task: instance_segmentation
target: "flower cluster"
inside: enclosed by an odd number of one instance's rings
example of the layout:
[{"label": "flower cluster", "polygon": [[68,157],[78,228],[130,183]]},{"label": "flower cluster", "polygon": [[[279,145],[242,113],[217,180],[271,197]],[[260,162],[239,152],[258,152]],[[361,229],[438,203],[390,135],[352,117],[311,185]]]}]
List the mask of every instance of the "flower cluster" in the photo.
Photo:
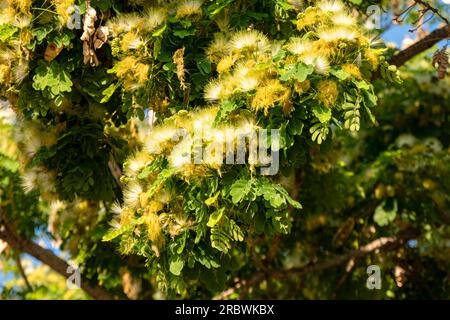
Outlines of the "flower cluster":
[{"label": "flower cluster", "polygon": [[123,15],[109,20],[107,24],[112,36],[111,45],[113,54],[118,60],[115,64],[112,70],[123,83],[124,88],[130,91],[134,91],[146,84],[150,76],[149,71],[153,62],[152,57],[153,42],[151,41],[153,32],[164,24],[167,18],[167,14],[165,8],[150,8],[144,14],[140,15],[133,13]]},{"label": "flower cluster", "polygon": [[32,34],[29,27],[31,22],[32,16],[30,9],[31,7],[31,0],[2,0],[0,3],[0,25],[5,25],[6,36],[2,36],[2,40],[0,40],[0,87],[7,87],[22,80],[28,74],[28,57],[29,53],[26,46],[32,40]]},{"label": "flower cluster", "polygon": [[[333,115],[352,129],[359,127],[359,105],[367,92],[373,90],[369,81],[372,71],[377,68],[380,51],[374,50],[368,37],[354,27],[355,20],[339,1],[320,3],[299,13],[296,24],[298,34],[284,41],[272,41],[260,31],[252,30],[218,33],[204,52],[217,71],[217,77],[209,81],[204,88],[204,98],[208,105],[197,110],[182,110],[154,127],[142,137],[143,148],[125,161],[123,181],[125,188],[123,205],[116,205],[115,210],[117,216],[113,223],[113,228],[106,240],[122,235],[121,248],[128,253],[137,250],[143,238],[148,243],[156,257],[160,257],[167,244],[174,245],[178,236],[200,222],[186,209],[186,199],[176,195],[188,185],[200,184],[215,176],[221,177],[225,171],[223,160],[236,146],[239,136],[264,127],[260,122],[261,116],[268,118],[278,112],[287,123],[295,114],[296,109],[305,109],[312,139],[320,143],[325,140]],[[126,72],[141,62],[133,53],[143,54],[146,48],[143,38],[133,25],[145,30],[145,22],[136,17],[127,15],[116,18],[109,23],[118,40],[113,40],[113,49],[117,57],[123,55],[123,59],[116,64],[115,69],[118,76],[125,79]],[[190,1],[178,8],[177,15],[185,15],[188,11],[196,12],[194,2]],[[254,173],[254,167],[261,164],[249,155],[242,170]],[[196,151],[198,147],[212,151],[204,153],[196,162]],[[184,76],[182,63],[176,71]],[[197,137],[200,131],[203,135],[200,144]],[[246,152],[252,147],[250,141],[246,146]],[[164,16],[162,12],[158,21],[162,23]],[[139,72],[133,72],[133,76],[139,78]],[[151,32],[159,25],[152,24]],[[219,119],[225,113],[225,122]]]},{"label": "flower cluster", "polygon": [[246,106],[256,111],[263,110],[266,116],[271,109],[279,105],[287,115],[293,110],[297,96],[308,96],[327,108],[331,108],[338,104],[338,99],[343,88],[348,86],[351,80],[361,81],[370,79],[371,71],[378,69],[380,50],[373,49],[371,41],[365,33],[355,27],[356,19],[347,11],[342,3],[337,1],[322,1],[317,6],[309,7],[298,14],[296,25],[299,33],[282,44],[278,41],[271,41],[263,34],[255,30],[243,31],[232,34],[218,34],[213,42],[207,49],[206,54],[215,65],[219,76],[205,87],[205,100],[219,104],[224,101],[244,99]]},{"label": "flower cluster", "polygon": [[[154,251],[158,255],[164,240],[164,235],[169,235],[173,238],[192,223],[183,220],[182,199],[174,197],[175,191],[161,180],[166,174],[171,177],[175,177],[188,183],[195,180],[201,180],[216,173],[220,175],[226,156],[235,153],[241,138],[247,138],[259,128],[250,118],[240,117],[234,121],[234,125],[225,124],[216,126],[214,125],[218,110],[216,106],[189,113],[181,112],[166,120],[164,124],[156,127],[144,137],[144,147],[142,151],[137,152],[125,162],[122,180],[125,184],[124,197],[124,207],[116,206],[115,211],[118,217],[115,223],[115,228],[123,228],[142,215],[143,219],[143,225],[147,232]],[[255,166],[258,159],[248,159]],[[195,152],[200,149],[200,153]]]}]

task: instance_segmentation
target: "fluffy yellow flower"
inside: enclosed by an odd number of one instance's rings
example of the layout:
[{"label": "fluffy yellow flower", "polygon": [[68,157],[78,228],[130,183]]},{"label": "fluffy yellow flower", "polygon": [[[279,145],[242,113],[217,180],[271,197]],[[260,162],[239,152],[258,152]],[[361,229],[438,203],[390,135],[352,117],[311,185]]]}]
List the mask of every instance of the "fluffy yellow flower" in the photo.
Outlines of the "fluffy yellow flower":
[{"label": "fluffy yellow flower", "polygon": [[308,7],[304,12],[299,14],[297,18],[297,24],[296,22],[297,29],[301,31],[304,29],[312,27],[325,19],[322,11],[319,8],[315,7]]},{"label": "fluffy yellow flower", "polygon": [[353,41],[358,38],[358,33],[354,30],[352,28],[346,27],[329,27],[331,28],[326,28],[319,31],[319,38],[330,42],[338,40],[342,40]]},{"label": "fluffy yellow flower", "polygon": [[302,82],[296,81],[294,84],[294,88],[295,92],[296,92],[300,95],[306,92],[310,89],[311,85],[310,80],[306,80]]},{"label": "fluffy yellow flower", "polygon": [[325,0],[320,2],[319,1],[318,7],[324,12],[337,13],[345,9],[343,2],[336,0]]},{"label": "fluffy yellow flower", "polygon": [[127,33],[123,36],[121,43],[121,50],[125,52],[126,52],[131,49],[131,50],[135,50],[141,48],[144,44],[144,42],[142,38],[136,33],[132,31]]},{"label": "fluffy yellow flower", "polygon": [[239,53],[243,53],[247,51],[254,52],[259,52],[261,53],[270,50],[270,46],[268,38],[260,32],[255,30],[249,31],[241,31],[236,33],[231,37],[229,45],[232,51]]},{"label": "fluffy yellow flower", "polygon": [[146,219],[145,220],[145,225],[147,229],[147,233],[148,237],[153,244],[159,249],[160,248],[164,245],[164,237],[163,237],[161,225],[159,217],[156,213],[150,212],[146,212],[145,215]]},{"label": "fluffy yellow flower", "polygon": [[229,53],[228,40],[223,34],[218,33],[217,35],[216,33],[214,40],[211,44],[206,50],[206,54],[208,58],[211,62],[216,62],[220,61],[221,58]]},{"label": "fluffy yellow flower", "polygon": [[323,39],[317,39],[319,40],[313,42],[312,45],[311,52],[315,55],[320,55],[329,59],[333,58],[336,54],[338,50],[339,41],[334,41],[330,42]]},{"label": "fluffy yellow flower", "polygon": [[355,78],[359,80],[363,79],[362,78],[362,75],[360,70],[357,65],[353,64],[346,64],[342,66],[342,69],[353,76]]},{"label": "fluffy yellow flower", "polygon": [[317,96],[318,98],[326,107],[331,108],[335,103],[339,94],[338,88],[336,82],[332,80],[323,80],[318,83],[317,90]]},{"label": "fluffy yellow flower", "polygon": [[59,17],[58,17],[60,21],[63,25],[67,24],[68,21],[71,14],[72,14],[71,9],[74,4],[74,0],[52,0],[53,3],[56,9],[56,11]]},{"label": "fluffy yellow flower", "polygon": [[326,58],[322,56],[319,56],[314,59],[314,63],[313,64],[315,68],[315,72],[323,75],[328,74],[330,68],[330,64],[327,58]]},{"label": "fluffy yellow flower", "polygon": [[180,173],[185,181],[190,181],[194,179],[204,177],[206,176],[208,172],[208,168],[204,165],[194,164],[183,165],[183,169]]},{"label": "fluffy yellow flower", "polygon": [[204,98],[209,101],[215,101],[219,100],[223,96],[224,88],[221,82],[214,80],[213,80],[206,85],[204,93]]},{"label": "fluffy yellow flower", "polygon": [[228,55],[221,59],[217,65],[217,72],[220,73],[224,73],[229,71],[233,66],[236,61],[236,59],[234,56]]},{"label": "fluffy yellow flower", "polygon": [[371,49],[367,49],[364,53],[364,58],[368,61],[372,68],[372,70],[377,70],[379,65],[379,58],[377,54],[372,50]]},{"label": "fluffy yellow flower", "polygon": [[143,84],[148,80],[149,66],[149,65],[141,63],[139,63],[136,67],[136,77],[139,83],[139,84]]},{"label": "fluffy yellow flower", "polygon": [[119,34],[128,32],[133,31],[137,32],[152,31],[154,27],[161,22],[161,18],[154,21],[149,17],[141,16],[135,13],[130,13],[126,14],[123,14],[109,20],[106,25],[114,36],[118,36]]},{"label": "fluffy yellow flower", "polygon": [[289,40],[289,42],[286,47],[289,51],[293,53],[293,54],[300,55],[306,54],[310,52],[312,48],[312,44],[310,41],[303,39],[294,37]]},{"label": "fluffy yellow flower", "polygon": [[165,22],[167,18],[167,14],[165,9],[163,8],[150,8],[144,13],[144,17],[143,31],[150,32],[154,31],[154,30]]},{"label": "fluffy yellow flower", "polygon": [[8,3],[10,7],[17,11],[21,13],[28,14],[30,11],[32,1],[30,0],[7,0]]},{"label": "fluffy yellow flower", "polygon": [[116,63],[115,68],[117,77],[122,77],[134,69],[138,62],[137,58],[136,58],[132,56],[128,56]]},{"label": "fluffy yellow flower", "polygon": [[6,84],[10,83],[11,79],[11,69],[8,65],[4,64],[1,64],[0,67],[0,84]]},{"label": "fluffy yellow flower", "polygon": [[201,7],[203,3],[203,1],[195,0],[188,0],[180,3],[180,4],[177,8],[177,14],[176,12],[177,17],[185,17],[195,15],[201,15],[202,12]]},{"label": "fluffy yellow flower", "polygon": [[146,137],[145,146],[144,145],[145,151],[151,154],[158,154],[164,152],[168,148],[175,144],[178,131],[176,127],[168,125],[164,126],[159,126],[152,129],[151,133]]},{"label": "fluffy yellow flower", "polygon": [[141,185],[137,182],[133,182],[129,184],[128,184],[126,188],[123,193],[124,201],[124,202],[127,207],[133,208],[137,208],[140,204],[140,199],[142,192],[143,194],[143,189]]},{"label": "fluffy yellow flower", "polygon": [[128,90],[135,90],[140,87],[144,85],[148,79],[149,69],[149,65],[142,63],[138,62],[138,59],[132,56],[128,56],[118,62],[117,62],[114,68],[118,77],[123,79],[124,83],[124,87]]},{"label": "fluffy yellow flower", "polygon": [[280,103],[282,106],[285,112],[289,112],[292,106],[290,99],[290,92],[289,88],[285,87],[278,79],[273,79],[268,81],[265,85],[261,86],[257,89],[256,93],[252,100],[251,105],[253,109],[258,110],[264,109],[265,114],[268,114],[269,109],[275,106],[275,104]]},{"label": "fluffy yellow flower", "polygon": [[125,173],[128,176],[134,176],[138,174],[146,165],[148,163],[153,160],[153,157],[146,152],[137,152],[137,153],[126,161],[124,165]]},{"label": "fluffy yellow flower", "polygon": [[331,18],[333,23],[339,26],[348,26],[346,27],[354,26],[356,23],[356,19],[353,17],[344,13],[340,13],[336,15],[331,16],[333,17]]}]

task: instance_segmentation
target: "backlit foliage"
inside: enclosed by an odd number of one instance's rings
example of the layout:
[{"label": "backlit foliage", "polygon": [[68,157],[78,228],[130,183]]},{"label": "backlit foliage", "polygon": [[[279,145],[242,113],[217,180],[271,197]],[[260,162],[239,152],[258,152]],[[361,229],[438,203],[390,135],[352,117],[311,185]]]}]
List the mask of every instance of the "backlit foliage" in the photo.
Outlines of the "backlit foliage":
[{"label": "backlit foliage", "polygon": [[[449,229],[439,224],[448,206],[448,109],[447,77],[437,84],[422,75],[433,69],[429,60],[403,74],[387,60],[392,53],[376,40],[376,33],[364,29],[358,1],[230,0],[205,1],[0,0],[0,95],[18,115],[13,126],[6,126],[13,151],[0,159],[0,167],[10,179],[0,186],[11,189],[34,209],[29,225],[17,224],[19,232],[30,237],[46,233],[76,260],[86,278],[97,281],[118,297],[156,297],[209,298],[234,285],[235,278],[248,279],[255,274],[308,265],[363,245],[376,237],[412,228],[422,231],[417,244],[394,253],[396,258],[386,260],[386,268],[402,268],[413,255],[437,261],[434,270],[444,273],[448,258],[444,251]],[[231,297],[257,298],[295,298],[331,298],[340,272],[310,274],[299,291],[294,273],[266,280]],[[224,160],[235,151],[241,137],[266,129],[268,137],[244,143],[245,158],[228,165]],[[254,156],[251,150],[279,151],[280,169],[273,175],[264,175],[269,160]],[[75,13],[90,14],[92,39],[80,40],[83,29],[73,28]],[[394,297],[401,283],[388,277],[381,297]],[[357,266],[349,282],[365,284],[365,269]],[[356,285],[337,289],[345,297],[361,296]],[[366,264],[384,263],[376,256],[368,255]],[[414,285],[409,292],[401,297],[416,296]],[[19,219],[16,213],[8,213],[9,219]],[[418,267],[428,279],[427,269]],[[396,109],[396,103],[404,104],[402,110]],[[279,139],[271,132],[279,129]]]}]

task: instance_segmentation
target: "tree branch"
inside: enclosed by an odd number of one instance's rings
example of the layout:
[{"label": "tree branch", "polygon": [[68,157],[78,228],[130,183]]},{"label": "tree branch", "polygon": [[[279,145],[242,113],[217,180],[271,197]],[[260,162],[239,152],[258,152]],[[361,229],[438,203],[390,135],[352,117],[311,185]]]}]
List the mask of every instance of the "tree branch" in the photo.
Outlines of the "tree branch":
[{"label": "tree branch", "polygon": [[[45,264],[67,279],[69,275],[67,272],[69,265],[67,262],[57,256],[51,251],[42,247],[27,239],[23,238],[16,233],[9,224],[2,220],[3,227],[0,231],[0,239],[2,239],[8,243],[10,247],[21,252],[27,253]],[[91,296],[92,298],[100,300],[111,300],[115,298],[105,289],[99,285],[95,286],[91,286],[86,278],[81,277],[81,288]]]},{"label": "tree branch", "polygon": [[266,278],[273,278],[284,279],[294,275],[298,276],[310,272],[317,272],[340,266],[352,260],[366,256],[378,250],[393,250],[404,244],[405,242],[418,236],[418,233],[414,230],[406,230],[406,231],[396,236],[388,237],[382,237],[375,240],[356,250],[353,250],[343,255],[335,257],[325,261],[296,268],[292,268],[280,271],[272,270],[265,272],[257,272],[251,279],[238,281],[234,287],[227,290],[218,295],[213,299],[224,299],[236,292],[236,290],[243,286],[249,287],[260,282]]},{"label": "tree branch", "polygon": [[20,274],[23,279],[28,290],[29,291],[33,291],[31,284],[29,282],[25,272],[22,265],[19,253],[16,253],[15,255],[15,259],[18,270]]},{"label": "tree branch", "polygon": [[389,237],[382,237],[375,240],[356,250],[353,250],[343,255],[335,257],[320,263],[309,265],[302,267],[296,268],[292,268],[286,271],[281,274],[283,277],[291,273],[303,274],[307,272],[312,272],[321,271],[335,267],[339,266],[346,263],[352,259],[364,257],[377,250],[393,250],[404,244],[406,241],[411,239],[417,236],[417,232],[409,231],[401,235]]},{"label": "tree branch", "polygon": [[401,51],[390,59],[389,63],[392,65],[396,65],[398,68],[404,64],[418,54],[432,47],[437,43],[442,40],[450,37],[450,25],[447,25],[435,30],[423,38],[407,48]]}]

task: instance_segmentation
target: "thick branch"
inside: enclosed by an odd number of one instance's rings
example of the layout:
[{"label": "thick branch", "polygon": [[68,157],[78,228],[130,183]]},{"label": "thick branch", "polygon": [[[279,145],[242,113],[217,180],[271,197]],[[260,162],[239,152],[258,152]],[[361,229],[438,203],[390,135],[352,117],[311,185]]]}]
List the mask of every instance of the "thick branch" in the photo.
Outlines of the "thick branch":
[{"label": "thick branch", "polygon": [[305,273],[322,271],[343,265],[349,261],[366,256],[378,250],[393,250],[404,244],[407,241],[414,238],[418,235],[416,231],[412,230],[408,230],[397,236],[379,238],[356,250],[349,251],[348,253],[314,264],[306,265],[306,266],[279,271],[275,270],[271,270],[267,272],[261,272],[257,273],[249,280],[241,280],[233,287],[223,292],[214,298],[217,299],[224,299],[233,294],[238,289],[241,287],[247,287],[256,284],[269,277],[283,279],[294,275],[297,276],[305,274]]},{"label": "thick branch", "polygon": [[[40,246],[29,240],[23,238],[16,233],[12,228],[12,227],[3,221],[3,229],[0,229],[0,238],[7,242],[9,246],[21,252],[27,253],[45,264],[67,279],[69,275],[67,272],[69,265],[67,262],[57,256],[51,251]],[[113,296],[103,288],[99,286],[91,286],[86,278],[81,277],[81,288],[89,294],[92,298],[100,300],[112,300]]]},{"label": "thick branch", "polygon": [[392,250],[397,248],[403,244],[404,242],[418,235],[414,232],[408,232],[401,236],[385,237],[379,238],[367,244],[356,250],[353,250],[343,255],[332,258],[323,262],[298,268],[294,268],[290,269],[286,272],[282,272],[285,274],[293,273],[302,274],[308,272],[312,272],[321,271],[335,267],[339,266],[348,262],[349,260],[363,257],[377,250]]},{"label": "thick branch", "polygon": [[419,54],[432,47],[437,43],[442,40],[450,37],[450,25],[447,25],[435,30],[423,38],[407,48],[401,51],[390,59],[389,63],[392,65],[396,65],[397,67],[401,66],[418,54]]}]

